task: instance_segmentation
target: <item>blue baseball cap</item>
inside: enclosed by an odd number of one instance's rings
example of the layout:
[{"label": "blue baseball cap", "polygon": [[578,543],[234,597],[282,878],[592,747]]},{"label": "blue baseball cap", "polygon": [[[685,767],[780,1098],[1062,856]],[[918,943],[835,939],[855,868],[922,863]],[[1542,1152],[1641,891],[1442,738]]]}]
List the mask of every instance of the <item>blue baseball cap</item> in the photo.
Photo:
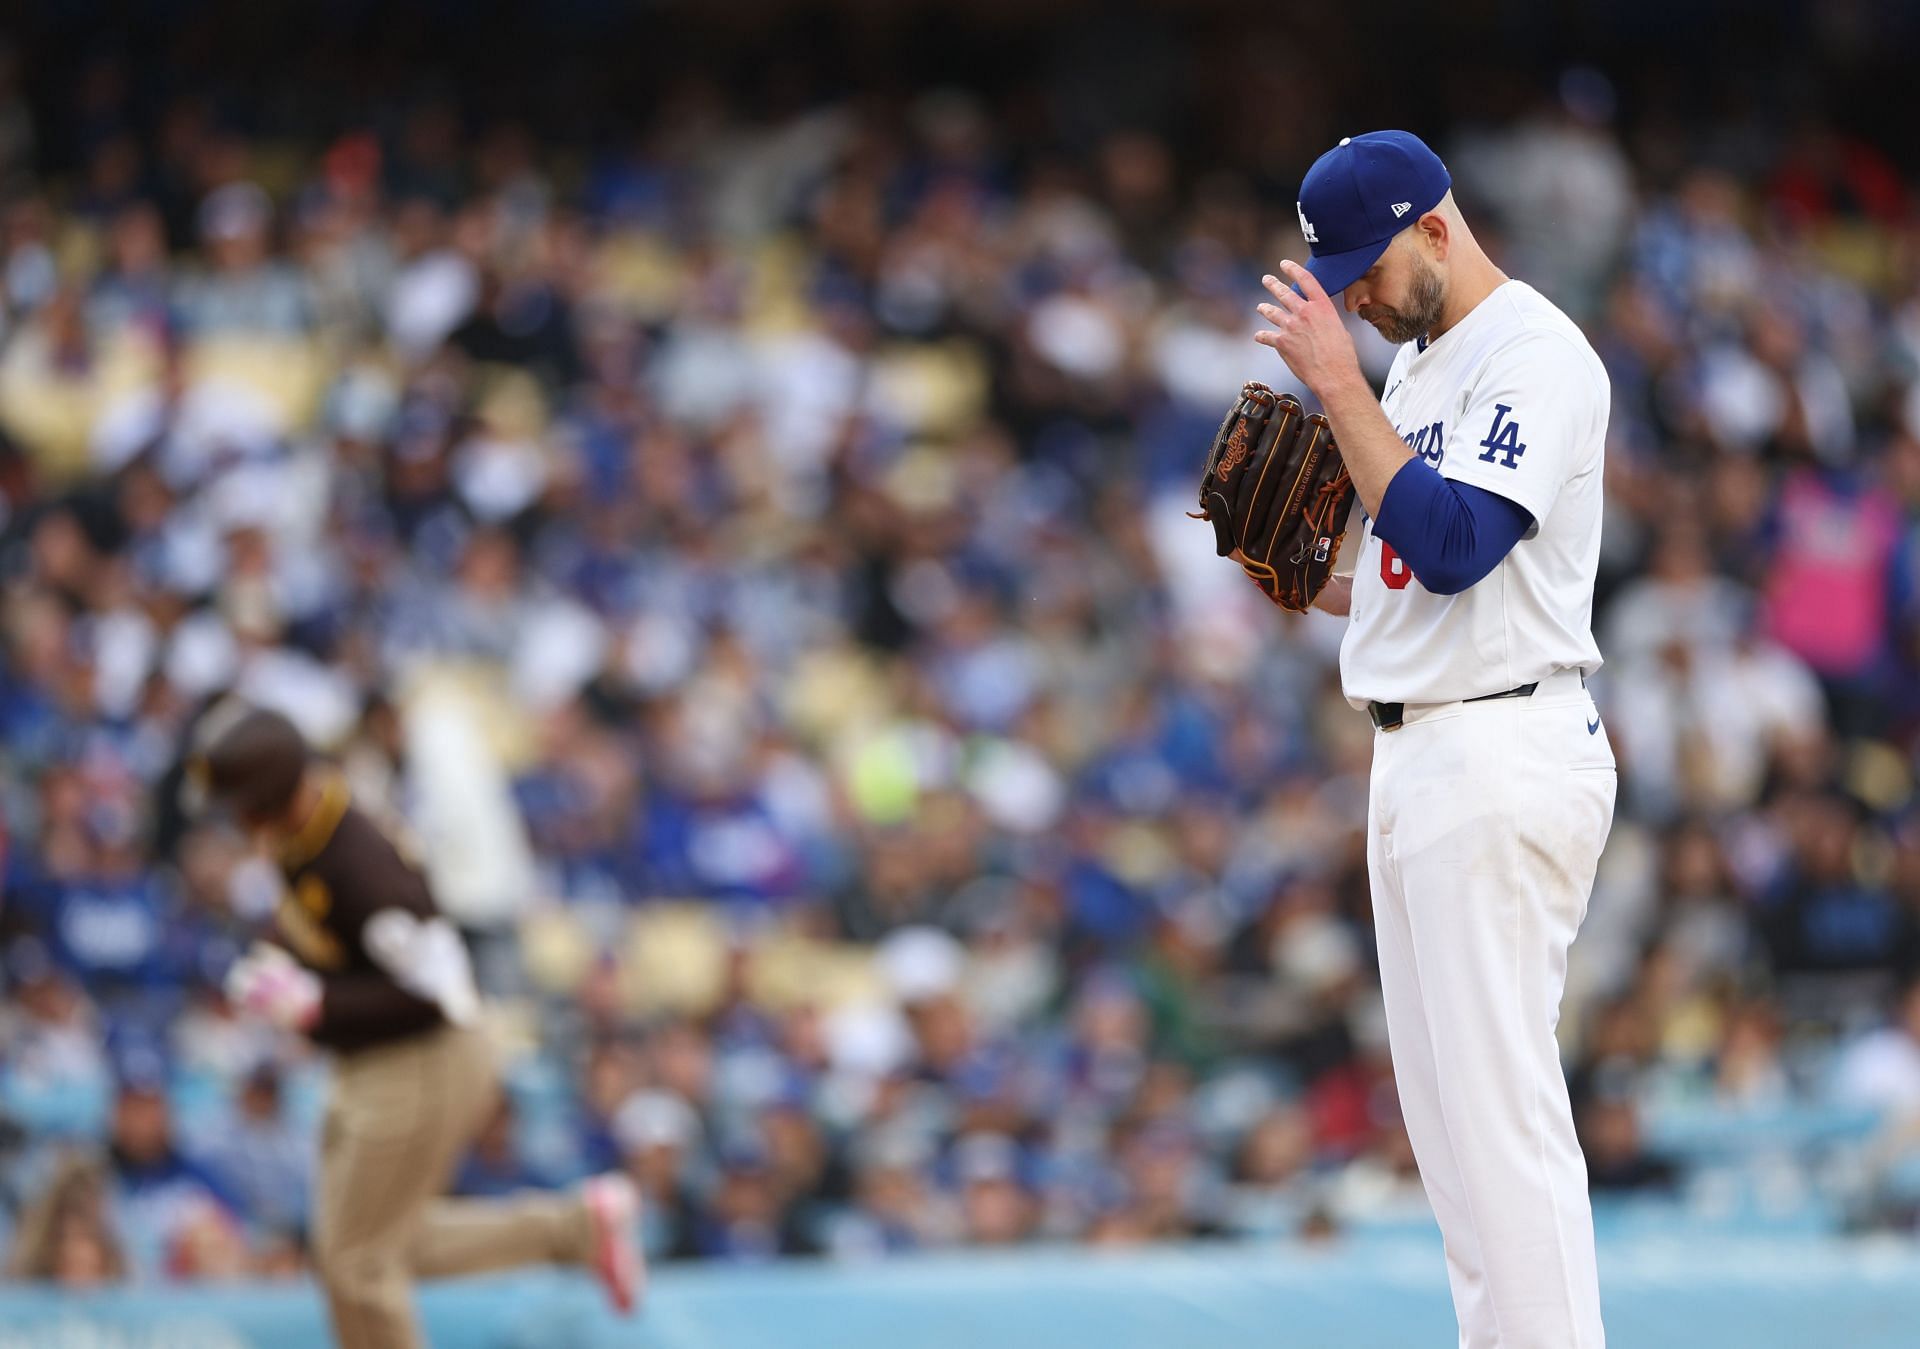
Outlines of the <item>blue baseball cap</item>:
[{"label": "blue baseball cap", "polygon": [[1336,295],[1370,269],[1396,234],[1439,204],[1451,188],[1451,177],[1443,162],[1421,139],[1405,131],[1386,130],[1345,138],[1315,161],[1303,180],[1297,205],[1302,232],[1311,249],[1307,268],[1330,295]]}]

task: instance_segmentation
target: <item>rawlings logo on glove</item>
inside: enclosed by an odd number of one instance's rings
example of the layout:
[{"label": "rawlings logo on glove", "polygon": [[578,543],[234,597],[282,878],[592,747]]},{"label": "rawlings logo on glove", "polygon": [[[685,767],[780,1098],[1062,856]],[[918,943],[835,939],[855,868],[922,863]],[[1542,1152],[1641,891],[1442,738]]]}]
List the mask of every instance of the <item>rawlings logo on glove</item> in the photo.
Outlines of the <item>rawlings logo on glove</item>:
[{"label": "rawlings logo on glove", "polygon": [[1307,413],[1293,395],[1276,396],[1264,383],[1248,382],[1228,412],[1210,448],[1199,491],[1200,512],[1190,514],[1214,524],[1218,555],[1234,558],[1270,599],[1289,611],[1305,612],[1325,585],[1337,560],[1354,489],[1325,416]]}]

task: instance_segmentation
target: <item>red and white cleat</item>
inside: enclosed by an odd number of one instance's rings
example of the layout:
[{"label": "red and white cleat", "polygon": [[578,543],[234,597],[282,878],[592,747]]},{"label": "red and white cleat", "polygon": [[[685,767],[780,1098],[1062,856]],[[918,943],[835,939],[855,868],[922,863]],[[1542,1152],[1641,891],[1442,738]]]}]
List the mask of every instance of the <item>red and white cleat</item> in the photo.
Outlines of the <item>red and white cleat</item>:
[{"label": "red and white cleat", "polygon": [[591,1178],[583,1184],[583,1196],[593,1227],[591,1267],[614,1308],[623,1315],[631,1314],[644,1296],[646,1281],[645,1259],[634,1237],[640,1197],[630,1179],[621,1173],[610,1173]]}]

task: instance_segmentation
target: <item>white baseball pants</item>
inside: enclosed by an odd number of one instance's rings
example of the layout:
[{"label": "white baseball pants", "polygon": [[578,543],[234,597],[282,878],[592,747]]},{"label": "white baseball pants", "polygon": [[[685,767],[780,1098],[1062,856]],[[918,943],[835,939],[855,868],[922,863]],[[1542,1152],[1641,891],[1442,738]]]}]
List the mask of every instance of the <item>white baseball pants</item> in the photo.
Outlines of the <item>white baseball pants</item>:
[{"label": "white baseball pants", "polygon": [[1616,797],[1616,766],[1603,728],[1577,671],[1545,680],[1531,697],[1407,707],[1403,727],[1375,733],[1370,792],[1368,855],[1383,993],[1399,1099],[1425,1188],[1441,1227],[1461,1349],[1602,1349],[1604,1340],[1587,1180],[1555,1037],[1570,945],[1582,920]]}]

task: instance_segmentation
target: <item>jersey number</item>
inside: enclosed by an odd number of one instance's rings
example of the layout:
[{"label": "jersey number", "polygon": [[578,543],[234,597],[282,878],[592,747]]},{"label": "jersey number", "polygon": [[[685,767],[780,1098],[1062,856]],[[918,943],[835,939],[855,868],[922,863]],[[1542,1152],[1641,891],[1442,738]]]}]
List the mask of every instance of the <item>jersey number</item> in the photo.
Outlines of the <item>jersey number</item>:
[{"label": "jersey number", "polygon": [[1387,588],[1395,590],[1404,589],[1414,578],[1411,570],[1390,544],[1382,540],[1381,549],[1380,575]]}]

